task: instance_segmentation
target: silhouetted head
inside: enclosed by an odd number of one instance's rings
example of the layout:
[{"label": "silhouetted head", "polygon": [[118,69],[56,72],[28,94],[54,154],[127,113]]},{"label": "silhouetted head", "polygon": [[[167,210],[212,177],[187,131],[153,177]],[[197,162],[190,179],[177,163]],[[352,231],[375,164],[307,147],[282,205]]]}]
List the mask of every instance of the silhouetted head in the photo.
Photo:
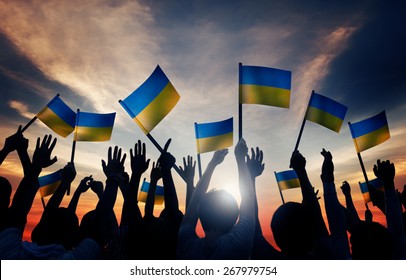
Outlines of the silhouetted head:
[{"label": "silhouetted head", "polygon": [[212,230],[218,231],[222,233],[226,233],[232,229],[236,222],[239,214],[239,209],[236,201],[234,197],[227,192],[223,190],[219,190],[217,191],[211,191],[205,194],[205,196],[201,200],[199,204],[199,217],[203,228],[205,232]]},{"label": "silhouetted head", "polygon": [[76,214],[66,208],[58,208],[54,209],[47,209],[42,216],[40,221],[33,231],[31,237],[33,242],[35,242],[39,245],[58,244],[64,245],[65,249],[70,250],[74,248],[77,244],[78,240],[79,223],[78,218]]},{"label": "silhouetted head", "polygon": [[12,191],[12,187],[8,180],[5,178],[0,176],[0,209],[7,209],[10,203],[10,199]]},{"label": "silhouetted head", "polygon": [[275,212],[272,218],[271,225],[272,232],[276,243],[283,253],[292,256],[300,256],[309,253],[315,247],[315,225],[314,220],[307,207],[300,203],[294,202],[288,202],[281,205]]},{"label": "silhouetted head", "polygon": [[393,239],[390,233],[387,228],[380,224],[376,222],[371,222],[361,221],[352,227],[351,233],[350,240],[352,252],[352,258],[359,260],[386,260],[394,258],[394,246]]}]

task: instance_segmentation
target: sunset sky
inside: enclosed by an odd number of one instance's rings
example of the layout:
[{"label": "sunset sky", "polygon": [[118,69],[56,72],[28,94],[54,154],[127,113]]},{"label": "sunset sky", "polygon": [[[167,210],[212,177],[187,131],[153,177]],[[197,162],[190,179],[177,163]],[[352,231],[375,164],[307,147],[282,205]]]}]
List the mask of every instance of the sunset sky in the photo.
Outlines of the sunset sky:
[{"label": "sunset sky", "polygon": [[[298,150],[307,158],[307,169],[313,185],[322,192],[320,173],[323,157],[319,154],[323,147],[332,152],[335,165],[335,179],[340,202],[345,203],[339,187],[344,180],[349,181],[358,212],[363,218],[365,207],[357,182],[364,180],[347,123],[360,121],[386,110],[391,136],[389,140],[362,153],[369,178],[374,178],[372,168],[377,159],[388,159],[396,164],[396,187],[401,190],[406,183],[406,16],[406,3],[402,1],[237,1],[170,0],[166,1],[94,0],[46,1],[0,0],[0,107],[1,147],[5,138],[14,133],[19,125],[24,125],[57,94],[74,110],[103,113],[117,112],[111,141],[105,142],[77,142],[75,160],[77,176],[73,185],[73,192],[83,177],[92,174],[95,179],[104,182],[105,177],[101,169],[101,159],[106,159],[108,146],[118,145],[128,153],[138,139],[145,141],[151,164],[159,157],[158,151],[118,103],[144,82],[159,64],[180,95],[180,101],[169,114],[150,134],[163,146],[168,138],[173,138],[169,150],[181,165],[183,156],[196,156],[196,144],[193,124],[234,118],[234,144],[238,137],[238,64],[274,67],[292,71],[292,89],[289,109],[258,105],[243,105],[244,119],[243,133],[249,147],[259,147],[264,151],[265,171],[257,181],[257,186],[262,227],[271,241],[269,225],[274,210],[282,203],[273,172],[287,170],[312,89],[349,107],[340,134],[307,121]],[[54,154],[58,156],[58,163],[44,170],[43,174],[51,173],[64,166],[70,159],[73,135],[62,139],[38,120],[23,135],[30,140],[30,155],[35,147],[35,139],[51,132],[59,139]],[[211,186],[217,189],[226,189],[239,199],[236,162],[231,148],[226,160],[214,173]],[[22,175],[18,157],[13,152],[0,167],[0,175],[10,179],[14,192]],[[79,218],[95,206],[97,196],[89,191],[79,201]],[[38,193],[30,214],[28,229],[36,223],[42,207]],[[185,185],[174,170],[174,177],[182,212],[185,199]],[[300,190],[284,190],[285,201],[301,201]],[[376,221],[384,221],[378,209],[370,205]],[[121,213],[122,198],[119,194],[115,209],[118,217]],[[213,154],[202,154],[203,170]],[[62,206],[66,206],[71,198],[66,196]],[[129,159],[125,170],[130,172]],[[149,179],[149,169],[145,176]]]}]

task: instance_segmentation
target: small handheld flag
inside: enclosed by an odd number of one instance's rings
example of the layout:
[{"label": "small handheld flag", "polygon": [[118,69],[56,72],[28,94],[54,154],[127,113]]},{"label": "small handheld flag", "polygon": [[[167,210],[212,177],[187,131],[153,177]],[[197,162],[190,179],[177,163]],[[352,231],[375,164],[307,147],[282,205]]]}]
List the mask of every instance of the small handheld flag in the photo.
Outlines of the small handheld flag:
[{"label": "small handheld flag", "polygon": [[[144,180],[142,184],[138,199],[138,201],[143,202],[145,203],[147,200],[148,192],[150,185],[150,183],[145,180]],[[164,187],[156,185],[155,198],[155,205],[162,205],[164,201]]]},{"label": "small handheld flag", "polygon": [[38,178],[39,187],[39,191],[42,198],[53,194],[59,186],[61,182],[62,174],[62,169],[50,174],[42,176]]},{"label": "small handheld flag", "polygon": [[292,189],[295,188],[299,188],[301,187],[299,179],[295,171],[293,170],[285,170],[287,171],[275,172],[274,172],[278,186],[279,191],[281,196],[282,202],[285,203],[284,200],[282,193],[282,190]]},{"label": "small handheld flag", "polygon": [[195,129],[197,152],[199,154],[222,149],[229,147],[233,145],[233,117],[225,120],[216,122],[204,123],[199,124],[195,123]]},{"label": "small handheld flag", "polygon": [[74,141],[106,141],[110,140],[114,124],[115,116],[116,113],[103,114],[82,112],[78,111],[77,114],[75,133],[74,137]]},{"label": "small handheld flag", "polygon": [[76,115],[74,111],[67,106],[59,96],[59,94],[57,94],[41,111],[37,113],[35,117],[22,129],[23,133],[37,118],[39,119],[52,130],[59,135],[63,137],[67,137],[67,136],[74,131]]},{"label": "small handheld flag", "polygon": [[[372,201],[370,197],[368,185],[366,182],[359,182],[359,184],[361,192],[362,193],[364,198],[365,204]],[[377,190],[383,191],[383,185],[381,181],[377,178],[376,179],[370,180],[369,183],[370,186]]]},{"label": "small handheld flag", "polygon": [[145,134],[148,134],[174,107],[181,98],[167,77],[158,65],[149,78],[139,87],[123,100],[118,101],[130,116],[139,126]]},{"label": "small handheld flag", "polygon": [[346,114],[348,108],[340,103],[339,103],[334,100],[314,92],[312,93],[305,116],[305,119],[317,123],[338,133],[340,130]]},{"label": "small handheld flag", "polygon": [[382,112],[374,116],[364,120],[354,123],[349,123],[350,130],[354,143],[357,152],[359,153],[382,143],[389,139],[390,137],[389,129],[385,111]]}]

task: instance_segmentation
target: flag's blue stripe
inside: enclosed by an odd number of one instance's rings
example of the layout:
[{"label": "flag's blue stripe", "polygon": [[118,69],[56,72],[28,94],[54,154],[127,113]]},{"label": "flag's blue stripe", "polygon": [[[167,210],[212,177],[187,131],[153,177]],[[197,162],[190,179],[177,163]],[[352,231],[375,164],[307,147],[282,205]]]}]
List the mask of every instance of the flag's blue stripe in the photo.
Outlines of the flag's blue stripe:
[{"label": "flag's blue stripe", "polygon": [[78,115],[78,121],[77,126],[84,127],[113,127],[115,118],[115,113],[103,114],[92,113],[84,112],[79,112]]},{"label": "flag's blue stripe", "polygon": [[[148,192],[149,189],[150,183],[144,180],[142,185],[141,188],[141,192],[149,193]],[[164,196],[164,188],[161,186],[157,185],[156,188],[155,194],[159,196]]]},{"label": "flag's blue stripe", "polygon": [[298,178],[296,172],[293,170],[289,170],[285,171],[279,172],[275,174],[276,176],[277,182],[285,181],[287,180],[296,179]]},{"label": "flag's blue stripe", "polygon": [[337,117],[343,120],[344,120],[346,113],[348,108],[340,103],[336,101],[322,95],[318,94],[314,92],[311,97],[309,104],[309,106],[319,109]]},{"label": "flag's blue stripe", "polygon": [[58,97],[48,104],[48,108],[50,109],[58,116],[69,125],[72,127],[75,127],[76,113],[70,108]]},{"label": "flag's blue stripe", "polygon": [[361,184],[360,182],[360,188],[362,193],[366,193],[369,192],[366,182],[362,182]]},{"label": "flag's blue stripe", "polygon": [[[375,178],[375,179],[369,181],[369,183],[373,188],[378,189],[384,186],[379,178]],[[369,192],[366,182],[361,182],[360,185],[362,193]]]},{"label": "flag's blue stripe", "polygon": [[169,82],[169,80],[166,76],[162,70],[158,65],[154,71],[146,81],[140,86],[135,90],[126,98],[122,101],[126,104],[127,108],[131,110],[134,116],[136,116],[148,106],[162,91],[166,87]]},{"label": "flag's blue stripe", "polygon": [[377,115],[362,121],[360,121],[356,123],[352,123],[351,126],[351,130],[352,136],[353,138],[357,138],[363,135],[365,135],[383,127],[388,125],[386,117],[385,111],[383,111]]},{"label": "flag's blue stripe", "polygon": [[42,176],[38,178],[39,186],[42,187],[56,182],[61,180],[61,170],[59,170],[55,172],[54,173]]},{"label": "flag's blue stripe", "polygon": [[242,77],[241,82],[242,84],[266,86],[285,89],[290,90],[291,88],[291,71],[284,70],[258,66],[242,66]]},{"label": "flag's blue stripe", "polygon": [[198,139],[217,136],[233,132],[233,117],[222,121],[207,123],[197,124],[196,131],[196,139]]}]

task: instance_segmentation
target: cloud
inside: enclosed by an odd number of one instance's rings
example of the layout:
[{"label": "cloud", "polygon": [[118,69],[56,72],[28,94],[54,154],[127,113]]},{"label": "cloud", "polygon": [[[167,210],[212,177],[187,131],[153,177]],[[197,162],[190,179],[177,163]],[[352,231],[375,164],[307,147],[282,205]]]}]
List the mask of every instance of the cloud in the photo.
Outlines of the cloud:
[{"label": "cloud", "polygon": [[21,102],[14,100],[12,100],[8,102],[8,104],[9,106],[14,109],[22,116],[28,119],[32,119],[35,115],[35,114],[29,111],[29,107],[25,104]]}]

